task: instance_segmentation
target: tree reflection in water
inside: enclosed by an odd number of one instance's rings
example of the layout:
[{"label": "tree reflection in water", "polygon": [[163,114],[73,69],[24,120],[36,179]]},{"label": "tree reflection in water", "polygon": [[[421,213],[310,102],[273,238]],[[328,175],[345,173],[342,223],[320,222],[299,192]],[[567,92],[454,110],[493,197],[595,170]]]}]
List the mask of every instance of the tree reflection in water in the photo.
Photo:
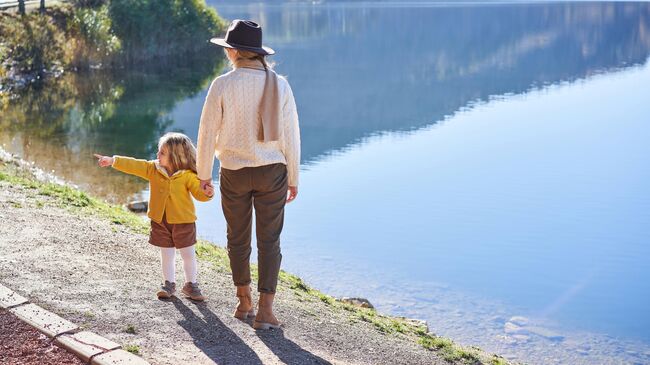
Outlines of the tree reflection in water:
[{"label": "tree reflection in water", "polygon": [[69,73],[23,90],[4,105],[0,121],[0,143],[6,149],[21,156],[25,160],[32,161],[39,167],[96,194],[115,202],[122,202],[146,188],[146,182],[128,175],[97,169],[92,153],[119,154],[148,158],[155,156],[157,140],[174,122],[167,115],[178,102],[193,96],[205,88],[222,70],[225,63],[220,53],[216,51],[199,59],[186,60],[183,64],[160,63],[143,65],[135,69],[123,70],[96,70],[84,73]]}]

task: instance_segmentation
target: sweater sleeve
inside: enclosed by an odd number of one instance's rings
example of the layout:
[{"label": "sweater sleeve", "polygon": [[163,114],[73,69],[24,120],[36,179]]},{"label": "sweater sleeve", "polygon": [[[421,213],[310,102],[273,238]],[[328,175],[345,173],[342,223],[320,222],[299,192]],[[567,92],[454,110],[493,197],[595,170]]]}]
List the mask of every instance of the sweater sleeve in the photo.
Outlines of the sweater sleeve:
[{"label": "sweater sleeve", "polygon": [[117,170],[126,173],[140,177],[149,181],[149,177],[155,168],[154,162],[150,161],[121,156],[113,156],[114,161],[112,167]]},{"label": "sweater sleeve", "polygon": [[197,141],[197,168],[199,180],[211,180],[215,154],[216,143],[221,125],[222,119],[222,107],[221,92],[218,83],[219,79],[215,79],[212,83],[207,94],[202,111]]},{"label": "sweater sleeve", "polygon": [[208,201],[212,199],[212,197],[205,194],[200,187],[200,182],[198,178],[195,174],[189,174],[186,183],[186,187],[191,194],[195,199],[199,201],[204,202]]},{"label": "sweater sleeve", "polygon": [[287,161],[288,181],[288,186],[298,186],[299,180],[299,169],[301,153],[299,123],[296,104],[291,88],[287,82],[285,96],[282,110],[284,134],[283,145],[283,152]]}]

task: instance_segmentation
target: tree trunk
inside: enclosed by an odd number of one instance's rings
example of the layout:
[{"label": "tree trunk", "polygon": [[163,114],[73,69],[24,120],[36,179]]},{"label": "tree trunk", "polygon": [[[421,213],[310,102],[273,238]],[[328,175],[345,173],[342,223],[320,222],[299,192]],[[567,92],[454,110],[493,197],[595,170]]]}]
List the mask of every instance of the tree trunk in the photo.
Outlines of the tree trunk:
[{"label": "tree trunk", "polygon": [[18,8],[19,14],[24,15],[25,15],[25,1],[23,0],[18,0]]}]

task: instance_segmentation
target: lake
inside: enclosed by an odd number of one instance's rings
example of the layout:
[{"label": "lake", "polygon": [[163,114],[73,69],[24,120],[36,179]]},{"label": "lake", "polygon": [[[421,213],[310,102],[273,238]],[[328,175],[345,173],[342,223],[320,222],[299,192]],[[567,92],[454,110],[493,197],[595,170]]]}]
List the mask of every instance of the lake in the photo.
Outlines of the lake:
[{"label": "lake", "polygon": [[[282,239],[283,269],[303,277],[312,286],[335,296],[365,296],[382,312],[427,320],[432,332],[531,364],[650,364],[650,74],[650,3],[434,3],[412,2],[289,4],[227,3],[208,0],[226,19],[250,18],[264,25],[265,43],[277,50],[276,69],[289,78],[298,104],[303,151],[299,199],[289,205]],[[148,197],[147,182],[95,167],[92,152],[154,158],[157,138],[166,131],[183,131],[195,140],[201,108],[211,79],[228,70],[217,50],[212,61],[176,66],[65,76],[48,88],[26,92],[0,117],[0,143],[4,148],[97,195],[118,203]],[[199,235],[225,245],[225,224],[217,198],[208,204],[197,204]],[[512,322],[524,327],[513,331]]]}]

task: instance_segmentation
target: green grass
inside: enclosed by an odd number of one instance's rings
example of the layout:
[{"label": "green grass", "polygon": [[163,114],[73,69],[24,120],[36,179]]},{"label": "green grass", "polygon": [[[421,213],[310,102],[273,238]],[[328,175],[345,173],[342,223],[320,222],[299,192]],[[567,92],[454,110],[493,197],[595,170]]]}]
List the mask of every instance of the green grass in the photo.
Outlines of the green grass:
[{"label": "green grass", "polygon": [[140,348],[138,345],[130,344],[126,344],[128,345],[124,345],[123,348],[124,350],[133,354],[138,355],[140,354]]},{"label": "green grass", "polygon": [[135,326],[131,324],[130,324],[125,328],[124,332],[130,334],[136,334],[137,332]]},{"label": "green grass", "polygon": [[36,191],[38,195],[45,196],[52,198],[49,202],[38,201],[37,205],[43,207],[49,204],[69,210],[78,213],[82,213],[106,219],[117,225],[126,227],[137,233],[147,233],[149,228],[147,222],[140,217],[126,210],[120,206],[109,204],[99,199],[94,198],[72,187],[46,182],[39,181],[30,176],[27,172],[16,166],[2,162],[0,162],[0,181],[5,181],[11,184],[22,186],[28,189],[32,189]]}]

